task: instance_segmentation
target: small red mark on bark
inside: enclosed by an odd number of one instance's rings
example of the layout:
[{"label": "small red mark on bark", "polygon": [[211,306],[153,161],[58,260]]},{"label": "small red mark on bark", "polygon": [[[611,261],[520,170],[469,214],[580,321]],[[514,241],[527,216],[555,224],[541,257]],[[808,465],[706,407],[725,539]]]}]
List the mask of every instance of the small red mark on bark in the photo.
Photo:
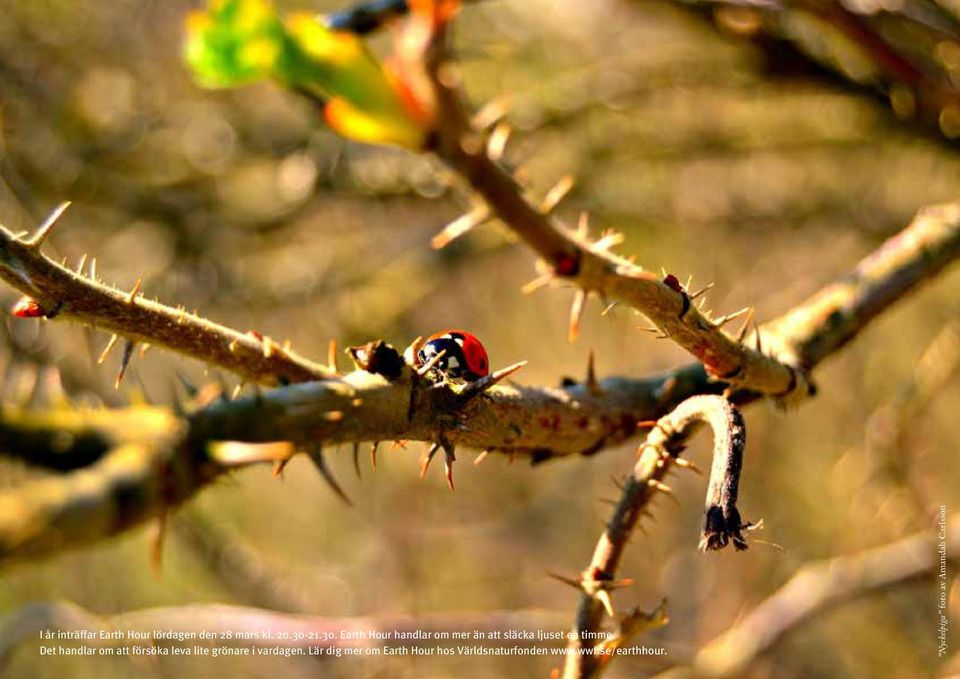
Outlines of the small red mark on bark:
[{"label": "small red mark on bark", "polygon": [[568,254],[564,253],[557,256],[554,264],[554,268],[557,275],[569,277],[576,276],[579,271],[579,254]]},{"label": "small red mark on bark", "polygon": [[667,274],[663,279],[663,283],[668,287],[674,291],[678,293],[682,293],[683,291],[682,285],[680,284],[679,280],[675,275],[671,274]]}]

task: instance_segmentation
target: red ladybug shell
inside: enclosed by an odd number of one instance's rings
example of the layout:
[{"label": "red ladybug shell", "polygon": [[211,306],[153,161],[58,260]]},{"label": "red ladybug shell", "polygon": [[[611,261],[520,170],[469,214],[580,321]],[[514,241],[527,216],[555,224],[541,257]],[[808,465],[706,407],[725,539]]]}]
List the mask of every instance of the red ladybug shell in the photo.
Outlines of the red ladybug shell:
[{"label": "red ladybug shell", "polygon": [[489,359],[485,349],[477,337],[467,331],[456,329],[450,329],[433,334],[426,339],[417,352],[418,364],[424,365],[443,350],[444,354],[435,367],[450,377],[471,380],[476,380],[489,374]]},{"label": "red ladybug shell", "polygon": [[41,317],[45,315],[44,311],[38,302],[29,296],[24,296],[17,301],[10,311],[11,315],[18,318],[34,318]]}]

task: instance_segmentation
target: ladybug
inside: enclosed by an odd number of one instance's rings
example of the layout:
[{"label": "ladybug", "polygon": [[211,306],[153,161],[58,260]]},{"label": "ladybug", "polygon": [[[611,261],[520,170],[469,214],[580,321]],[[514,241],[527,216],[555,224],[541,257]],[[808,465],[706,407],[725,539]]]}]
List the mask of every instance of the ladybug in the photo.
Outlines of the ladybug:
[{"label": "ladybug", "polygon": [[429,336],[417,350],[417,365],[421,366],[427,363],[441,352],[446,352],[435,366],[437,370],[451,378],[473,381],[489,374],[489,362],[486,350],[477,337],[464,330],[451,329],[442,331]]},{"label": "ladybug", "polygon": [[18,318],[38,318],[47,315],[40,304],[34,299],[28,296],[24,296],[17,301],[10,311],[11,315]]}]

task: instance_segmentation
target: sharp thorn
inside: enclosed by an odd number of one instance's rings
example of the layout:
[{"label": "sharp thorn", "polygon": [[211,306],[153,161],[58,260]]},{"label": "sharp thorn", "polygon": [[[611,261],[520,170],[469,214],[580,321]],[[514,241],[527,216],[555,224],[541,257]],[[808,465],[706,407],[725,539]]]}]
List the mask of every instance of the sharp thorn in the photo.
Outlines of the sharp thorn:
[{"label": "sharp thorn", "polygon": [[752,307],[748,312],[745,320],[741,328],[737,333],[736,338],[738,342],[742,342],[746,335],[753,319],[755,311]]},{"label": "sharp thorn", "polygon": [[353,442],[353,462],[356,474],[358,479],[362,478],[359,459],[359,450],[360,446],[359,442]]},{"label": "sharp thorn", "polygon": [[492,387],[519,370],[527,364],[527,361],[521,361],[496,371],[477,380],[472,381],[462,388],[458,395],[458,397],[461,403],[465,402]]},{"label": "sharp thorn", "polygon": [[419,476],[420,480],[424,479],[430,464],[433,458],[441,447],[440,443],[433,443],[427,452],[421,460],[421,467]]},{"label": "sharp thorn", "polygon": [[755,348],[758,353],[763,353],[763,350],[761,334],[761,330],[758,324],[754,323],[755,329]]},{"label": "sharp thorn", "polygon": [[189,398],[194,399],[197,395],[199,390],[193,383],[189,381],[185,375],[179,371],[176,371],[176,374],[187,394]]},{"label": "sharp thorn", "polygon": [[481,464],[485,460],[486,460],[491,450],[487,449],[488,450],[484,450],[475,458],[474,463],[475,466]]},{"label": "sharp thorn", "polygon": [[499,161],[503,158],[512,129],[510,125],[505,121],[500,121],[494,128],[487,141],[486,149],[488,157],[495,162]]},{"label": "sharp thorn", "polygon": [[272,477],[275,479],[281,478],[285,469],[291,458],[287,458],[281,459],[275,461],[273,470],[272,471]]},{"label": "sharp thorn", "polygon": [[76,269],[76,273],[81,276],[83,276],[85,267],[87,260],[88,256],[85,252],[81,257],[79,261],[78,265]]},{"label": "sharp thorn", "polygon": [[335,373],[339,373],[337,347],[337,343],[335,339],[331,339],[328,345],[328,368]]},{"label": "sharp thorn", "polygon": [[611,313],[620,302],[615,301],[606,305],[602,312],[601,311],[601,316],[604,317]]},{"label": "sharp thorn", "polygon": [[531,294],[536,291],[546,286],[554,280],[555,276],[552,272],[548,272],[541,275],[522,286],[521,293],[525,295]]},{"label": "sharp thorn", "polygon": [[352,503],[332,474],[326,463],[320,443],[310,447],[306,452],[323,478],[340,499],[351,507]]},{"label": "sharp thorn", "polygon": [[448,486],[451,491],[455,491],[455,487],[453,477],[453,459],[445,459],[444,464],[445,472],[445,476]]},{"label": "sharp thorn", "polygon": [[443,358],[447,354],[445,349],[437,353],[421,366],[416,371],[418,375],[422,377],[431,371]]},{"label": "sharp thorn", "polygon": [[595,593],[595,598],[602,604],[608,615],[612,618],[616,618],[616,616],[610,594],[607,589],[600,589]]},{"label": "sharp thorn", "polygon": [[745,307],[737,311],[718,317],[714,322],[716,327],[721,327],[727,323],[748,313],[751,311],[751,307]]},{"label": "sharp thorn", "polygon": [[159,574],[162,569],[162,560],[163,550],[167,529],[167,525],[168,512],[166,506],[160,509],[155,521],[153,528],[153,533],[151,537],[151,548],[150,561],[155,574]]},{"label": "sharp thorn", "polygon": [[582,580],[573,578],[552,572],[546,573],[550,577],[579,591],[583,591],[583,585]]},{"label": "sharp thorn", "polygon": [[442,231],[432,238],[431,244],[434,249],[441,249],[446,246],[454,240],[464,235],[474,228],[482,224],[488,220],[491,215],[489,207],[485,204],[475,208],[446,225]]},{"label": "sharp thorn", "polygon": [[92,257],[90,261],[89,275],[90,279],[96,282],[97,280],[97,262],[96,257]]},{"label": "sharp thorn", "polygon": [[589,248],[595,252],[603,252],[622,243],[626,239],[622,233],[612,232],[603,236],[592,244]]},{"label": "sharp thorn", "polygon": [[582,211],[579,216],[576,232],[577,236],[583,240],[587,240],[589,233],[589,216],[586,211]]},{"label": "sharp thorn", "polygon": [[595,364],[594,353],[591,349],[588,356],[588,360],[586,380],[586,387],[591,394],[595,395],[600,392],[595,370]]},{"label": "sharp thorn", "polygon": [[30,247],[39,249],[67,208],[71,205],[71,201],[65,201],[59,205],[53,210],[39,227],[34,235],[26,244]]},{"label": "sharp thorn", "polygon": [[[695,300],[702,295],[714,287],[715,283],[710,283],[689,296],[691,300]],[[689,285],[689,279],[688,282]]]},{"label": "sharp thorn", "polygon": [[98,364],[102,364],[106,359],[109,354],[115,346],[119,339],[119,335],[113,334],[109,340],[106,346],[100,355],[97,361]]},{"label": "sharp thorn", "polygon": [[129,294],[127,300],[128,303],[132,305],[136,303],[136,297],[140,294],[142,287],[142,278],[138,278],[133,288]]},{"label": "sharp thorn", "polygon": [[454,446],[442,432],[439,437],[440,444],[444,451],[445,457],[444,462],[445,476],[447,484],[451,491],[455,490],[453,478],[453,464],[456,459]]},{"label": "sharp thorn", "polygon": [[548,191],[540,205],[540,213],[547,214],[551,213],[575,185],[575,178],[571,175],[565,175]]},{"label": "sharp thorn", "polygon": [[508,108],[508,103],[505,97],[500,97],[492,100],[483,105],[471,118],[471,127],[476,130],[484,130],[496,124],[503,119],[507,112]]},{"label": "sharp thorn", "polygon": [[678,468],[688,469],[702,476],[703,472],[696,464],[689,460],[681,457],[673,458],[673,462]]},{"label": "sharp thorn", "polygon": [[376,472],[377,466],[377,456],[379,441],[372,442],[370,453],[370,458],[372,469]]},{"label": "sharp thorn", "polygon": [[579,333],[580,326],[580,322],[584,312],[587,296],[587,292],[582,289],[578,289],[575,294],[571,307],[568,336],[568,341],[573,342],[576,340]]},{"label": "sharp thorn", "polygon": [[135,342],[129,339],[125,339],[124,347],[120,365],[114,384],[115,389],[119,389],[121,383],[125,374],[132,357],[135,344]]}]

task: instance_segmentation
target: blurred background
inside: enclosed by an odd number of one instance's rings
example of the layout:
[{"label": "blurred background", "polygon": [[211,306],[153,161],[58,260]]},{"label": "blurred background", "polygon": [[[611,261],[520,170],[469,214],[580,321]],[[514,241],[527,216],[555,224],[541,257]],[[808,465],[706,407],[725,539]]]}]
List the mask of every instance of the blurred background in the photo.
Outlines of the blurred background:
[{"label": "blurred background", "polygon": [[[74,200],[47,251],[74,264],[87,252],[103,278],[128,290],[142,276],[145,293],[241,330],[255,329],[321,360],[332,337],[343,347],[380,337],[397,345],[450,326],[467,328],[483,339],[495,367],[526,359],[520,382],[555,386],[564,375],[583,376],[589,349],[596,351],[598,373],[643,376],[689,362],[685,352],[638,330],[645,322],[626,309],[601,319],[599,303],[589,305],[578,343],[566,342],[570,290],[551,289],[523,297],[518,289],[535,275],[532,255],[497,225],[483,227],[438,253],[429,239],[468,206],[449,175],[429,158],[347,142],[324,130],[310,104],[270,84],[229,92],[206,92],[192,83],[180,57],[183,17],[196,4],[180,0],[2,0],[0,15],[0,222],[13,231],[31,228],[61,200]],[[506,153],[537,193],[571,172],[578,183],[559,211],[571,221],[588,209],[595,228],[618,228],[640,264],[715,285],[707,304],[719,314],[754,304],[760,321],[769,320],[850,267],[929,204],[957,198],[960,164],[948,115],[930,125],[875,93],[871,61],[824,27],[796,21],[786,37],[817,47],[817,65],[746,15],[668,2],[497,0],[466,7],[456,29],[468,92],[478,105],[505,95],[515,131]],[[449,493],[438,470],[417,481],[418,444],[381,449],[379,471],[355,478],[347,446],[333,456],[334,469],[356,506],[345,508],[304,460],[294,459],[280,482],[264,466],[235,473],[173,514],[161,574],[151,571],[147,528],[95,547],[0,572],[0,612],[43,600],[68,600],[102,615],[147,607],[217,602],[325,616],[364,616],[536,609],[558,614],[564,629],[571,623],[578,593],[546,577],[548,570],[572,575],[585,567],[617,491],[610,478],[630,472],[634,446],[537,466],[493,456],[480,466],[460,463],[456,493]],[[749,552],[697,553],[705,479],[689,474],[671,479],[682,506],[657,500],[655,518],[632,543],[621,571],[637,583],[614,597],[621,609],[668,599],[671,623],[643,640],[668,649],[667,658],[618,658],[608,676],[632,678],[681,662],[776,590],[805,562],[879,545],[931,526],[940,506],[960,507],[957,435],[960,270],[951,270],[889,313],[817,372],[820,395],[789,414],[761,402],[747,410],[748,444],[739,507],[746,518],[765,522]],[[751,677],[919,677],[937,673],[934,589],[928,584],[904,587],[838,608],[798,630],[752,668]],[[217,378],[203,366],[156,349],[134,362],[121,391],[112,389],[118,355],[94,365],[108,337],[73,325],[4,319],[0,356],[3,399],[41,403],[59,384],[75,401],[120,406],[140,390],[157,403],[171,402],[178,370],[198,382]],[[553,658],[510,659],[216,660],[41,659],[32,641],[14,653],[5,671],[16,677],[329,676],[546,676]],[[951,82],[960,44],[907,31],[901,38]],[[3,461],[0,485],[9,487],[44,473]],[[701,434],[691,447],[691,458],[706,466],[709,441]],[[301,0],[280,5],[325,11],[345,5]],[[956,581],[950,590],[954,628],[960,611]],[[8,308],[19,295],[4,286],[0,302]]]}]

